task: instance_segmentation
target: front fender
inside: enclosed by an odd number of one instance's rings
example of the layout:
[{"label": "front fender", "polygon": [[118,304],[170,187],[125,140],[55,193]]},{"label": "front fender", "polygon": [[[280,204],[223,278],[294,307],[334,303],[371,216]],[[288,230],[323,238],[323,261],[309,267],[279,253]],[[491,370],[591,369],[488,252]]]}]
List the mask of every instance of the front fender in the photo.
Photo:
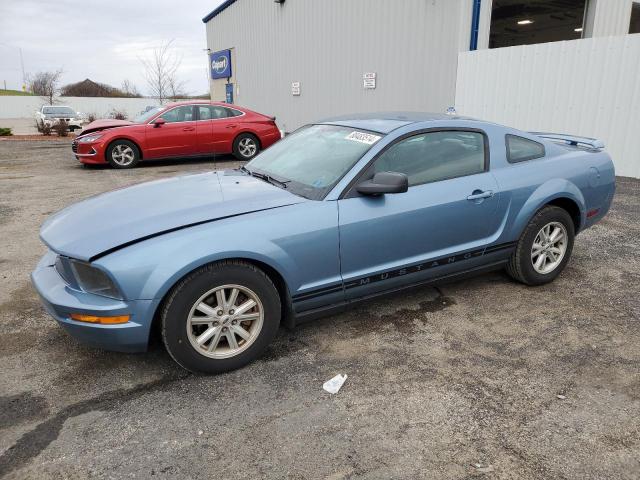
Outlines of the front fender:
[{"label": "front fender", "polygon": [[[127,299],[160,299],[182,278],[200,267],[216,261],[239,258],[264,263],[276,271],[284,278],[296,277],[296,267],[279,246],[269,241],[252,239],[251,250],[240,244],[234,248],[225,247],[212,249],[210,243],[193,232],[179,231],[133,245],[94,262],[105,267],[117,280]],[[162,259],[157,262],[152,259]]]},{"label": "front fender", "polygon": [[105,153],[107,148],[110,144],[116,140],[126,140],[131,142],[138,146],[141,156],[144,157],[143,151],[146,147],[146,140],[144,136],[137,135],[133,135],[121,132],[114,132],[110,135],[106,136],[102,143]]},{"label": "front fender", "polygon": [[264,212],[257,212],[186,228],[167,233],[132,244],[98,259],[94,263],[110,272],[127,299],[161,299],[173,285],[190,272],[209,263],[226,259],[245,259],[263,263],[277,272],[284,280],[291,295],[322,285],[340,282],[338,247],[337,212],[335,202],[306,202]]},{"label": "front fender", "polygon": [[580,211],[580,225],[584,225],[586,217],[586,206],[584,196],[578,187],[573,183],[565,179],[556,178],[547,181],[536,188],[529,196],[520,209],[513,222],[509,237],[515,239],[519,238],[532,217],[545,205],[562,198],[570,199],[577,205]]}]

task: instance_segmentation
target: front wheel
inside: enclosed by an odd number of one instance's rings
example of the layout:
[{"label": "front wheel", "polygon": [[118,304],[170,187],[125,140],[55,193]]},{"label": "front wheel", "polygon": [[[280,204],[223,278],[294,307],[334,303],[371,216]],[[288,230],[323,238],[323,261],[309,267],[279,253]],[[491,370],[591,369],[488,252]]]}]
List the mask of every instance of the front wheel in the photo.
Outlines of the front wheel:
[{"label": "front wheel", "polygon": [[253,134],[243,133],[236,138],[233,144],[233,155],[239,160],[250,160],[259,152],[260,148],[259,141]]},{"label": "front wheel", "polygon": [[106,152],[106,158],[108,162],[112,167],[120,169],[128,168],[132,168],[136,166],[140,159],[140,153],[137,146],[132,142],[125,140],[117,140],[110,144]]},{"label": "front wheel", "polygon": [[537,213],[531,220],[520,237],[516,249],[507,266],[507,271],[512,278],[528,285],[540,285],[551,282],[562,272],[569,260],[573,246],[575,234],[573,221],[567,211],[555,206],[546,206]]},{"label": "front wheel", "polygon": [[274,285],[266,274],[251,264],[238,261],[225,261],[206,266],[189,275],[176,286],[165,303],[162,313],[162,335],[167,350],[176,362],[186,369],[194,372],[219,373],[240,368],[258,357],[275,336],[279,327],[281,312],[279,295]]}]

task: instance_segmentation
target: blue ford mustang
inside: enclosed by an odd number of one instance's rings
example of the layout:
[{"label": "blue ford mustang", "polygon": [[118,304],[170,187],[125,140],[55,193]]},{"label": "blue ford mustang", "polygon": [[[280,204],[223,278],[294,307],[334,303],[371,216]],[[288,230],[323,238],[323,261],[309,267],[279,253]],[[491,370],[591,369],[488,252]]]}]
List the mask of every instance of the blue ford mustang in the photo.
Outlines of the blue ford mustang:
[{"label": "blue ford mustang", "polygon": [[42,226],[41,237],[49,249],[31,276],[47,310],[70,334],[91,345],[122,351],[145,351],[152,328],[159,328],[168,351],[179,364],[192,371],[219,372],[237,368],[256,358],[274,337],[280,324],[291,326],[390,291],[484,269],[505,268],[514,279],[532,286],[553,281],[568,263],[576,234],[600,220],[609,210],[615,187],[614,168],[600,141],[581,137],[525,132],[477,120],[447,115],[397,113],[347,116],[305,126],[257,156],[241,169],[177,177],[138,185],[93,197],[56,213]]}]

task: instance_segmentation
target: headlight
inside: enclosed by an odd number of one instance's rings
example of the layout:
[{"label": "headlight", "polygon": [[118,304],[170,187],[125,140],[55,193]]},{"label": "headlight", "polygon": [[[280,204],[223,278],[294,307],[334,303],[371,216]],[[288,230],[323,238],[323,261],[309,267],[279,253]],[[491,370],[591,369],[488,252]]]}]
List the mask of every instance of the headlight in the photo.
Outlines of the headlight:
[{"label": "headlight", "polygon": [[93,267],[87,263],[71,260],[70,264],[74,274],[75,279],[78,285],[83,291],[116,299],[122,299],[122,295],[111,279],[103,272],[97,268]]},{"label": "headlight", "polygon": [[101,138],[102,137],[101,133],[96,135],[90,135],[84,136],[76,140],[80,143],[90,143],[95,141]]}]

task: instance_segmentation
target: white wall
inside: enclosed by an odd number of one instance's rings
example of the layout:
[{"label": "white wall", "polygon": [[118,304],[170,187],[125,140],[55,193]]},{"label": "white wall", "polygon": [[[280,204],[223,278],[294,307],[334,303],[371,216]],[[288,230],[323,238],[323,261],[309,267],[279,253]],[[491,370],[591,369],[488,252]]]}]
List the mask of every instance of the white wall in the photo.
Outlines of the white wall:
[{"label": "white wall", "polygon": [[640,178],[640,34],[603,37],[460,53],[458,57],[456,96],[456,109],[461,114],[500,123],[524,130],[563,133],[594,137],[603,140],[614,161],[618,175]]},{"label": "white wall", "polygon": [[[93,113],[100,117],[105,117],[114,109],[126,112],[129,118],[136,116],[149,105],[158,105],[158,100],[153,98],[112,98],[90,97],[59,97],[55,99],[55,105],[64,105],[69,106],[82,113]],[[5,118],[34,118],[34,112],[47,103],[42,97],[32,96],[0,96],[0,119]]]}]

